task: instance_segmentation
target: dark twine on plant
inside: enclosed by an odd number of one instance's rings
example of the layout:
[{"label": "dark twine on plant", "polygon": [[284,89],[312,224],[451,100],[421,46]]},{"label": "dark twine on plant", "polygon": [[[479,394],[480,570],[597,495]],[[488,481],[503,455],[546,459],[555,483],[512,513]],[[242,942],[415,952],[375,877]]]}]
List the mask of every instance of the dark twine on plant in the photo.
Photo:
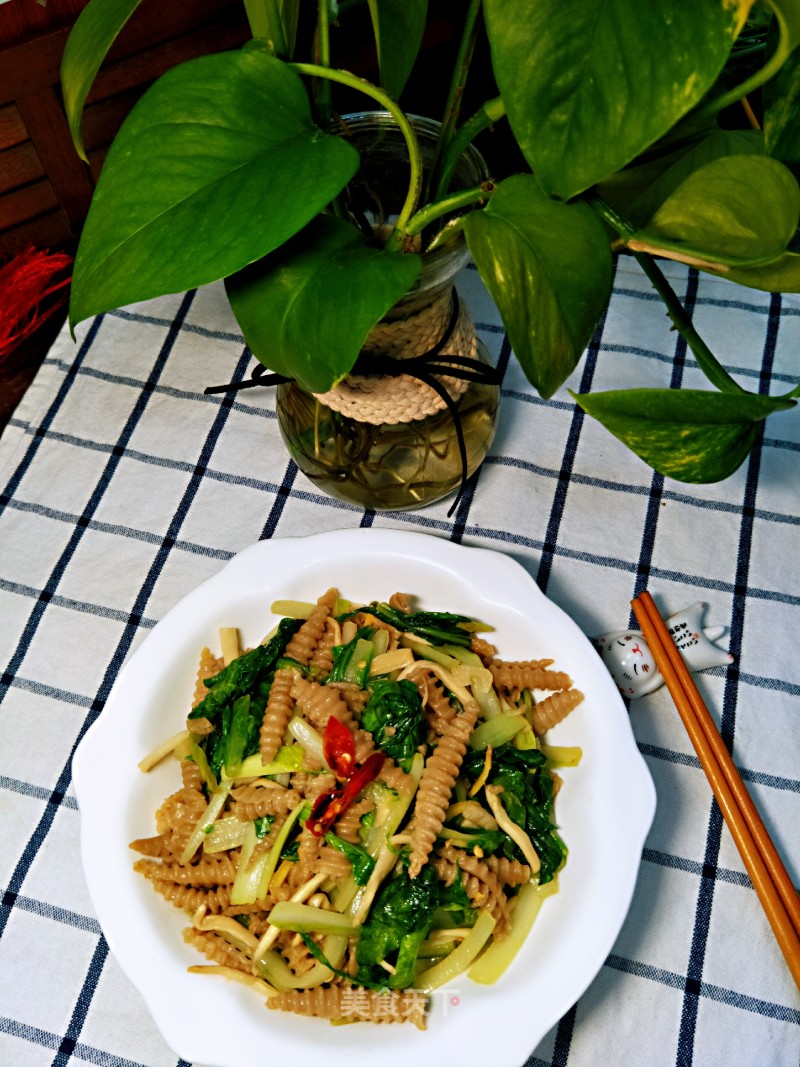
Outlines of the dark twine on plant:
[{"label": "dark twine on plant", "polygon": [[[461,464],[460,486],[455,499],[447,514],[449,519],[457,508],[465,491],[468,478],[467,454],[462,425],[457,406],[446,387],[435,375],[444,375],[478,384],[499,385],[501,380],[498,369],[472,357],[446,353],[440,356],[441,351],[452,335],[459,317],[459,298],[454,288],[452,294],[452,309],[449,322],[443,334],[433,347],[425,352],[409,358],[397,358],[383,354],[361,352],[351,371],[352,374],[369,377],[376,376],[398,377],[406,374],[421,381],[435,391],[445,405],[454,423]],[[262,364],[258,363],[247,380],[209,387],[203,391],[207,395],[226,393],[259,386],[271,386],[292,382],[292,378],[271,372]]]}]

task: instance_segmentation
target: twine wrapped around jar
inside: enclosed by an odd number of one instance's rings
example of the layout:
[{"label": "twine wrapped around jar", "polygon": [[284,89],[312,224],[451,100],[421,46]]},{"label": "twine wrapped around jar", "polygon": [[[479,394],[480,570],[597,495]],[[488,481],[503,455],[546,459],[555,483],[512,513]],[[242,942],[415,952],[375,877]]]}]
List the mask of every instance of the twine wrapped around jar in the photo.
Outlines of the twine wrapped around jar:
[{"label": "twine wrapped around jar", "polygon": [[[463,302],[459,302],[456,322],[448,336],[447,331],[453,308],[453,291],[451,287],[438,295],[429,306],[408,317],[382,321],[370,332],[359,358],[360,366],[369,365],[369,356],[388,357],[394,360],[412,359],[430,352],[445,335],[448,339],[438,350],[436,358],[444,362],[449,354],[477,360],[478,348],[477,334],[471,317]],[[374,425],[403,423],[425,418],[442,410],[446,405],[445,400],[420,377],[410,374],[388,376],[350,374],[335,388],[314,397],[333,410],[350,418]],[[455,402],[469,386],[465,379],[441,374],[436,376]]]}]

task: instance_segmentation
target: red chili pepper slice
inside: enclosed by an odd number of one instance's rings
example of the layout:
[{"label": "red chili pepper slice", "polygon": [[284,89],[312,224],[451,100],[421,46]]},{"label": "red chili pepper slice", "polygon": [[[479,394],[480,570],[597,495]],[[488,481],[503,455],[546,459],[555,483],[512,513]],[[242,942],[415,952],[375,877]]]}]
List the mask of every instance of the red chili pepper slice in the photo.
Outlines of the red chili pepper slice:
[{"label": "red chili pepper slice", "polygon": [[373,752],[362,766],[357,767],[345,784],[321,794],[314,801],[310,816],[305,825],[313,835],[321,837],[328,831],[336,820],[352,803],[364,787],[377,776],[383,765],[385,758],[383,752]]},{"label": "red chili pepper slice", "polygon": [[349,779],[356,767],[356,757],[354,737],[350,730],[332,715],[328,719],[325,727],[323,739],[323,751],[325,759],[328,765],[340,779]]}]

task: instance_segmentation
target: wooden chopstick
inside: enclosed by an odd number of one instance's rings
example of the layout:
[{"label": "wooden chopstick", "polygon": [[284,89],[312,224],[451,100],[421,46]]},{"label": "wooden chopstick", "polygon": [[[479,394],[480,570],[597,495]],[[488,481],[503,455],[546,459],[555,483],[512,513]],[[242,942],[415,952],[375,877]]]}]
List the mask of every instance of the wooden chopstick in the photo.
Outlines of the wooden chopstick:
[{"label": "wooden chopstick", "polygon": [[795,982],[800,989],[800,897],[741,778],[691,675],[649,593],[644,592],[630,602],[644,637],[663,676],[708,780]]}]

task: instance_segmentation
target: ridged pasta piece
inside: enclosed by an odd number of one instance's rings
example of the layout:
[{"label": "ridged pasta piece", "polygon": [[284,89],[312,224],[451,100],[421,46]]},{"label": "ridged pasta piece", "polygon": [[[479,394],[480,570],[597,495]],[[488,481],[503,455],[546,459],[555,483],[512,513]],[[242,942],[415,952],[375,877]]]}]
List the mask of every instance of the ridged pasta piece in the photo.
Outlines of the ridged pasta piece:
[{"label": "ridged pasta piece", "polygon": [[500,940],[509,934],[510,926],[510,916],[507,897],[498,878],[486,861],[448,843],[442,851],[443,857],[456,863],[463,873],[463,881],[464,887],[474,907],[487,910],[492,914],[496,922],[493,932],[493,940]]},{"label": "ridged pasta piece", "polygon": [[314,968],[316,961],[304,942],[296,934],[287,931],[277,942],[283,956],[294,974],[301,977],[308,973]]},{"label": "ridged pasta piece", "polygon": [[204,783],[200,768],[194,760],[184,759],[180,761],[180,768],[183,785],[186,788],[195,790],[199,793],[202,792]]},{"label": "ridged pasta piece", "polygon": [[321,838],[314,835],[304,827],[300,835],[297,853],[298,857],[297,861],[293,866],[288,880],[292,886],[299,887],[309,880],[317,871],[317,864],[320,848]]},{"label": "ridged pasta piece", "polygon": [[372,734],[368,731],[358,728],[353,731],[354,735],[356,758],[357,763],[363,764],[366,760],[375,750],[375,743]]},{"label": "ridged pasta piece", "polygon": [[342,839],[352,844],[360,844],[361,818],[375,807],[374,802],[368,797],[362,797],[347,808],[338,819],[334,825],[334,832]]},{"label": "ridged pasta piece", "polygon": [[407,792],[411,785],[411,776],[407,774],[399,767],[394,762],[391,758],[386,758],[379,774],[377,780],[384,783],[387,787],[398,792]]},{"label": "ridged pasta piece", "polygon": [[232,801],[231,810],[236,817],[243,821],[250,821],[268,815],[275,815],[292,811],[302,799],[301,795],[292,788],[266,788],[248,784],[231,792]]},{"label": "ridged pasta piece", "polygon": [[[180,885],[173,882],[151,881],[150,883],[157,892],[176,907],[193,914],[199,906],[205,904],[211,914],[220,914],[230,903],[230,886],[223,886],[212,889],[204,889]],[[139,870],[139,864],[147,861],[137,861],[133,868]]]},{"label": "ridged pasta piece", "polygon": [[495,659],[488,664],[488,668],[492,675],[495,687],[513,694],[515,699],[523,689],[562,690],[572,687],[572,680],[567,673],[547,670],[553,660],[543,660],[523,662],[507,662]]},{"label": "ridged pasta piece", "polygon": [[416,798],[411,829],[411,842],[409,874],[414,879],[426,862],[437,835],[443,824],[445,814],[450,802],[450,796],[466,751],[466,745],[475,723],[478,711],[477,704],[471,700],[447,728],[434,752],[425,763]]},{"label": "ridged pasta piece", "polygon": [[149,860],[138,860],[135,869],[151,881],[172,881],[178,884],[209,888],[219,885],[232,884],[236,876],[238,855],[234,852],[234,858],[225,852],[218,855],[202,856],[197,863],[184,865],[174,862],[159,863]]},{"label": "ridged pasta piece", "polygon": [[212,931],[200,931],[192,927],[188,927],[183,930],[183,940],[203,954],[208,959],[220,965],[230,967],[248,974],[252,973],[250,958],[243,952],[237,948],[220,935]]},{"label": "ridged pasta piece", "polygon": [[464,887],[474,907],[488,910],[497,921],[493,931],[493,940],[498,941],[508,936],[510,929],[510,916],[507,897],[497,878],[485,863],[473,856],[466,854],[457,861],[465,874]]},{"label": "ridged pasta piece", "polygon": [[270,926],[269,916],[267,912],[261,912],[248,916],[246,926],[247,930],[259,940]]},{"label": "ridged pasta piece", "polygon": [[368,626],[373,627],[377,630],[383,630],[387,632],[388,636],[388,643],[386,651],[393,651],[398,648],[401,635],[401,631],[389,624],[384,622],[371,613],[366,608],[353,616],[353,622],[357,628]]},{"label": "ridged pasta piece", "polygon": [[336,631],[334,621],[329,617],[326,621],[326,626],[320,638],[309,663],[313,676],[317,680],[324,680],[332,670],[333,662],[332,649],[337,642],[338,635]]},{"label": "ridged pasta piece", "polygon": [[457,710],[450,700],[440,679],[431,671],[423,671],[417,675],[418,688],[425,691],[422,694],[425,714],[429,727],[436,736],[442,736],[450,723],[456,717]]},{"label": "ridged pasta piece", "polygon": [[171,834],[168,832],[153,837],[137,839],[129,843],[129,847],[133,850],[147,857],[160,858],[170,857],[174,854],[170,842]]},{"label": "ridged pasta piece", "polygon": [[347,706],[353,714],[355,718],[359,719],[370,694],[368,690],[362,689],[354,683],[350,682],[329,682],[325,684],[329,689],[338,691]]},{"label": "ridged pasta piece", "polygon": [[525,884],[531,880],[531,870],[529,866],[517,860],[510,860],[506,857],[500,857],[493,855],[486,858],[486,862],[501,884],[513,887]]},{"label": "ridged pasta piece", "polygon": [[477,634],[472,634],[470,641],[470,650],[478,656],[486,664],[495,657],[497,651],[496,647]]},{"label": "ridged pasta piece", "polygon": [[285,655],[304,665],[308,665],[326,629],[327,621],[331,614],[338,597],[338,590],[331,588],[317,600],[317,604],[308,618],[286,644]]},{"label": "ridged pasta piece", "polygon": [[337,689],[308,680],[295,673],[290,691],[292,699],[311,725],[321,733],[323,733],[331,714],[351,730],[355,725],[353,715],[343,698]]},{"label": "ridged pasta piece", "polygon": [[271,998],[266,1002],[269,1009],[287,1011],[306,1016],[348,1021],[366,1021],[381,1023],[411,1022],[420,1029],[426,1029],[426,999],[416,991],[385,991],[369,990],[359,987],[337,985],[306,990],[291,990]]},{"label": "ridged pasta piece", "polygon": [[292,669],[280,669],[275,672],[260,730],[260,755],[264,764],[272,761],[281,745],[293,710],[294,704],[291,695],[292,684],[297,672]]},{"label": "ridged pasta piece", "polygon": [[394,592],[389,598],[388,602],[390,606],[396,610],[406,613],[410,613],[411,611],[413,598],[411,594],[400,592]]},{"label": "ridged pasta piece", "polygon": [[156,813],[156,829],[158,833],[158,839],[140,839],[131,843],[130,847],[148,855],[179,856],[195,827],[206,806],[205,796],[199,790],[189,787],[183,787],[164,801]]},{"label": "ridged pasta piece", "polygon": [[349,860],[339,850],[324,844],[320,849],[313,868],[312,874],[325,874],[329,877],[336,879],[344,879],[350,875],[352,868]]},{"label": "ridged pasta piece", "polygon": [[216,727],[207,717],[200,717],[193,719],[187,719],[186,724],[186,728],[197,738],[203,737],[213,732]]},{"label": "ridged pasta piece", "polygon": [[576,707],[584,700],[583,693],[575,689],[569,689],[554,693],[534,705],[532,711],[532,728],[537,735],[543,734],[565,718]]},{"label": "ridged pasta piece", "polygon": [[223,669],[224,664],[222,660],[214,656],[208,648],[203,648],[200,654],[198,669],[192,703],[193,709],[201,702],[208,693],[208,689],[204,684],[204,680],[217,674]]}]

